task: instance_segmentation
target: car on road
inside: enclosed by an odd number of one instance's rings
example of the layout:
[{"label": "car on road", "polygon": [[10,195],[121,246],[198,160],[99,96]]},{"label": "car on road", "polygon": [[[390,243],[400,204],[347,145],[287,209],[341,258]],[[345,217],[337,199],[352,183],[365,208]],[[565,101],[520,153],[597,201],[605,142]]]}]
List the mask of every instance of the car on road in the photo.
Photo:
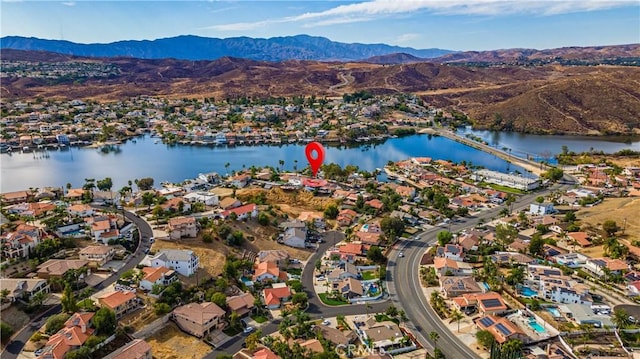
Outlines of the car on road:
[{"label": "car on road", "polygon": [[319,277],[315,280],[320,281],[325,281],[326,279],[326,277],[322,276],[320,277]]},{"label": "car on road", "polygon": [[145,254],[148,254],[150,250],[149,248],[145,248],[144,251]]},{"label": "car on road", "polygon": [[403,252],[400,252],[398,256],[398,257],[403,258],[405,256]]},{"label": "car on road", "polygon": [[246,327],[243,331],[244,334],[248,334],[254,331],[254,327],[250,326]]},{"label": "car on road", "polygon": [[43,352],[44,351],[43,348],[39,348],[41,349],[38,349],[34,352],[35,356],[40,356]]},{"label": "car on road", "polygon": [[154,243],[155,241],[154,237],[150,237],[149,240],[150,243]]},{"label": "car on road", "polygon": [[327,319],[323,321],[322,324],[322,325],[329,326],[331,323],[331,321]]}]

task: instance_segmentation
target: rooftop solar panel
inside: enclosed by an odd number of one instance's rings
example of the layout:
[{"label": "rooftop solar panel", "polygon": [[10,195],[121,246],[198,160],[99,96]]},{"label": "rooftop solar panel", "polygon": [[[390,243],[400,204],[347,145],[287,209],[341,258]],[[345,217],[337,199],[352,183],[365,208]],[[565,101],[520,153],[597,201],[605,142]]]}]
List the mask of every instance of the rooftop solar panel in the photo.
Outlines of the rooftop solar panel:
[{"label": "rooftop solar panel", "polygon": [[508,336],[513,333],[510,330],[501,323],[498,323],[496,326],[496,327],[503,335]]},{"label": "rooftop solar panel", "polygon": [[486,317],[480,319],[480,323],[485,327],[488,327],[494,324],[494,322],[492,318]]},{"label": "rooftop solar panel", "polygon": [[493,298],[491,299],[480,300],[485,308],[493,308],[500,307],[502,306],[502,302],[498,299]]}]

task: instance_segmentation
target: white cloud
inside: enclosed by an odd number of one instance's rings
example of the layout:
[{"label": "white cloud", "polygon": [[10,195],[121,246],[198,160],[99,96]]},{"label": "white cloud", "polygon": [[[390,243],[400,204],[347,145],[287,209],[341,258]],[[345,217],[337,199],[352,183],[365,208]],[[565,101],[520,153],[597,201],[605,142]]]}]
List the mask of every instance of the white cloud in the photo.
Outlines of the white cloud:
[{"label": "white cloud", "polygon": [[71,7],[76,5],[77,4],[73,1],[68,1],[66,2],[62,2],[63,5]]},{"label": "white cloud", "polygon": [[525,0],[521,1],[513,0],[374,0],[363,2],[337,6],[327,10],[316,12],[309,12],[294,16],[275,19],[269,19],[252,23],[235,23],[211,26],[207,28],[224,31],[244,31],[279,23],[299,22],[305,27],[328,26],[332,25],[368,21],[404,14],[411,14],[421,11],[444,15],[467,15],[494,16],[520,14],[524,14],[548,16],[561,14],[602,10],[625,6],[632,6],[638,4],[637,0]]},{"label": "white cloud", "polygon": [[395,43],[402,44],[409,42],[416,39],[420,37],[421,35],[417,33],[404,33],[406,34],[402,34],[396,37],[395,42]]}]

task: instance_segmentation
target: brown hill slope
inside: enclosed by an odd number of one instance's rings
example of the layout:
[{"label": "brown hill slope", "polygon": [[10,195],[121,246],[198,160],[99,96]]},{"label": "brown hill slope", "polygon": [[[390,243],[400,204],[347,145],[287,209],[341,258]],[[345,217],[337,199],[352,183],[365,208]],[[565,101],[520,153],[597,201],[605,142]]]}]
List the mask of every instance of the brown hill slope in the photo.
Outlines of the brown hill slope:
[{"label": "brown hill slope", "polygon": [[[58,57],[54,61],[94,62],[99,61],[119,67],[120,75],[107,78],[85,78],[64,82],[32,78],[3,77],[1,98],[7,99],[43,97],[54,98],[93,98],[99,100],[112,100],[141,95],[176,97],[203,96],[221,98],[237,96],[288,96],[297,95],[338,96],[360,90],[366,90],[376,93],[412,92],[419,95],[436,107],[455,108],[469,113],[479,126],[533,132],[603,133],[608,132],[625,133],[640,132],[640,69],[636,67],[596,66],[529,66],[469,67],[422,63],[387,65],[364,63],[335,63],[307,61],[263,62],[243,59],[223,58],[215,61],[145,60],[127,58],[97,59]],[[29,61],[30,52],[2,52],[3,61],[16,60]],[[45,58],[39,52],[32,61],[41,63]]]}]

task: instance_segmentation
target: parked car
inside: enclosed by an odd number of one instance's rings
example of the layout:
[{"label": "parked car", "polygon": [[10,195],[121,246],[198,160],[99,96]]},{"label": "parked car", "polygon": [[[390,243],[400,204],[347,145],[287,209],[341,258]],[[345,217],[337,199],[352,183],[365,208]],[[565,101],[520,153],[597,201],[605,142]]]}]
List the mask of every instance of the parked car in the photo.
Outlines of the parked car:
[{"label": "parked car", "polygon": [[248,334],[254,331],[254,328],[251,326],[247,326],[249,327],[246,327],[243,331],[244,334]]},{"label": "parked car", "polygon": [[318,277],[317,280],[318,281],[324,281],[327,279],[325,277],[321,276],[322,277]]},{"label": "parked car", "polygon": [[404,257],[404,253],[402,252],[400,252],[398,256],[398,257],[403,258]]}]

